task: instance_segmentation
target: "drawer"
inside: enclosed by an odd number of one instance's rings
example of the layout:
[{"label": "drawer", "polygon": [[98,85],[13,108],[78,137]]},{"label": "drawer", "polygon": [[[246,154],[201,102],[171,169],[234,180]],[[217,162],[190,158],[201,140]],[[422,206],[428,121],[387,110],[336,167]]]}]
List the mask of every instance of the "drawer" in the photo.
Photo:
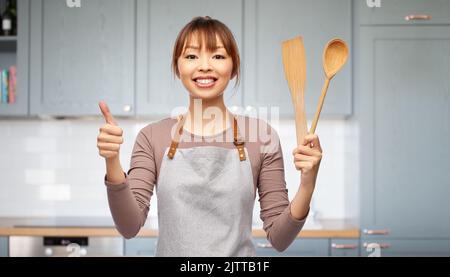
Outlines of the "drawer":
[{"label": "drawer", "polygon": [[359,256],[359,239],[331,239],[330,242],[330,248],[331,256],[346,257],[354,257]]},{"label": "drawer", "polygon": [[130,240],[125,240],[124,250],[125,256],[155,256],[157,239],[156,237],[152,238],[145,238],[137,237],[139,238],[128,239]]},{"label": "drawer", "polygon": [[[368,2],[372,3],[376,3],[376,0],[358,0],[354,2],[357,18],[357,22],[362,25],[380,25],[403,24],[408,25],[412,24],[416,25],[431,24],[450,24],[450,1],[446,0],[379,0],[381,7],[369,7]],[[405,20],[406,16],[415,16],[416,19]],[[426,20],[420,19],[424,16],[429,16],[432,18]]]},{"label": "drawer", "polygon": [[431,257],[446,256],[446,257],[450,256],[450,240],[418,239],[375,239],[361,238],[360,252],[361,256],[377,256],[386,257],[395,256],[418,257],[423,257],[427,256]]},{"label": "drawer", "polygon": [[0,257],[7,257],[8,255],[8,237],[0,237]]},{"label": "drawer", "polygon": [[284,252],[279,252],[273,248],[267,240],[263,238],[258,238],[254,240],[256,251],[256,255],[265,257],[272,256],[328,256],[328,239],[303,239],[305,238],[296,239]]}]

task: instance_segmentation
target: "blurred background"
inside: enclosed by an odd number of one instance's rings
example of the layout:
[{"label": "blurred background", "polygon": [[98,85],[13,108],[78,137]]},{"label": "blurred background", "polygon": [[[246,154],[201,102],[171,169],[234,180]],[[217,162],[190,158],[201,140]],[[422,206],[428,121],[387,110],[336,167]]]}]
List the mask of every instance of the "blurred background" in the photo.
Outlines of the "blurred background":
[{"label": "blurred background", "polygon": [[225,23],[233,32],[241,54],[241,85],[235,89],[231,82],[225,94],[226,103],[232,111],[266,120],[278,131],[283,149],[287,187],[291,200],[298,188],[300,177],[293,164],[291,152],[296,145],[293,108],[281,60],[281,42],[296,36],[303,36],[307,60],[306,105],[309,127],[316,108],[324,79],[322,64],[322,49],[331,38],[339,37],[347,42],[351,55],[347,63],[331,82],[317,129],[324,153],[309,218],[298,239],[283,253],[277,253],[265,239],[257,200],[254,212],[254,235],[258,255],[320,256],[450,256],[450,250],[450,79],[450,0],[232,0],[228,1],[210,0],[25,0],[9,1],[1,0],[0,5],[1,24],[0,49],[1,91],[0,116],[0,256],[44,256],[71,255],[130,256],[153,255],[157,234],[156,194],[152,199],[147,223],[136,239],[124,240],[116,232],[110,215],[104,183],[105,165],[96,148],[98,129],[104,123],[97,104],[99,100],[105,100],[124,131],[121,160],[124,170],[128,170],[134,141],[139,131],[148,124],[178,113],[188,106],[188,93],[172,73],[170,66],[173,45],[180,29],[195,16],[208,15]]}]

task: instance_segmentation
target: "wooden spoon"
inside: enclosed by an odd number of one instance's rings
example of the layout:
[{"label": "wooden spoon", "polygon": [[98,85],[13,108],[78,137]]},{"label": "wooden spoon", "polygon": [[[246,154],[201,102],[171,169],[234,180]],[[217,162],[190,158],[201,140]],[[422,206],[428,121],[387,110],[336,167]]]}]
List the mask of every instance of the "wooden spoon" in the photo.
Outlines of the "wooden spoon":
[{"label": "wooden spoon", "polygon": [[311,128],[309,133],[313,134],[317,126],[323,104],[328,88],[330,80],[334,77],[337,72],[343,67],[347,60],[349,51],[346,43],[342,40],[336,38],[329,41],[324,49],[323,56],[323,66],[326,78],[324,84],[318,106],[312,124]]},{"label": "wooden spoon", "polygon": [[307,133],[307,124],[304,103],[304,91],[306,79],[306,61],[304,47],[302,37],[295,37],[295,38],[282,42],[282,54],[285,74],[291,95],[293,106],[294,104],[297,144],[300,145]]}]

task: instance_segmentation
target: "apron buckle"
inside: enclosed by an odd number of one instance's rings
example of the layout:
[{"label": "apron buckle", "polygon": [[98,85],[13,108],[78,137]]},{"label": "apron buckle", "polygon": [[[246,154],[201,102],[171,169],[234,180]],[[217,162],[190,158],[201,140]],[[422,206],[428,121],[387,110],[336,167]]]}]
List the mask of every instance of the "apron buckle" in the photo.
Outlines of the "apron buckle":
[{"label": "apron buckle", "polygon": [[236,147],[238,151],[239,155],[240,161],[242,161],[246,160],[246,157],[244,147],[244,143],[243,141],[239,141],[235,140],[234,143],[234,144]]},{"label": "apron buckle", "polygon": [[234,141],[234,145],[236,146],[240,146],[244,145],[244,142],[242,141]]}]

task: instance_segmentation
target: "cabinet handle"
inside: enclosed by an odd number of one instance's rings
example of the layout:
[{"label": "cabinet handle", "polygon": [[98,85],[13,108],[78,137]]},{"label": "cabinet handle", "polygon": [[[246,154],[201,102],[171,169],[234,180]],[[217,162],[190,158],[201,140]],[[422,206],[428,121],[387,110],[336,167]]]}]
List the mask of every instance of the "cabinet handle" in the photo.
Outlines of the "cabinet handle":
[{"label": "cabinet handle", "polygon": [[354,249],[358,248],[358,245],[356,244],[340,244],[332,243],[331,247],[334,249]]},{"label": "cabinet handle", "polygon": [[405,16],[405,20],[407,21],[418,20],[431,20],[431,15],[423,14],[413,14]]},{"label": "cabinet handle", "polygon": [[272,243],[257,243],[257,247],[260,248],[272,248],[274,247],[270,244]]},{"label": "cabinet handle", "polygon": [[375,230],[368,229],[364,229],[363,232],[364,234],[371,235],[387,235],[389,234],[389,230],[385,229]]},{"label": "cabinet handle", "polygon": [[124,105],[123,110],[125,112],[130,112],[132,108],[131,109],[131,105]]},{"label": "cabinet handle", "polygon": [[376,248],[378,247],[382,249],[386,249],[391,247],[391,244],[387,243],[363,243],[363,247],[366,248],[370,247],[372,248]]}]

